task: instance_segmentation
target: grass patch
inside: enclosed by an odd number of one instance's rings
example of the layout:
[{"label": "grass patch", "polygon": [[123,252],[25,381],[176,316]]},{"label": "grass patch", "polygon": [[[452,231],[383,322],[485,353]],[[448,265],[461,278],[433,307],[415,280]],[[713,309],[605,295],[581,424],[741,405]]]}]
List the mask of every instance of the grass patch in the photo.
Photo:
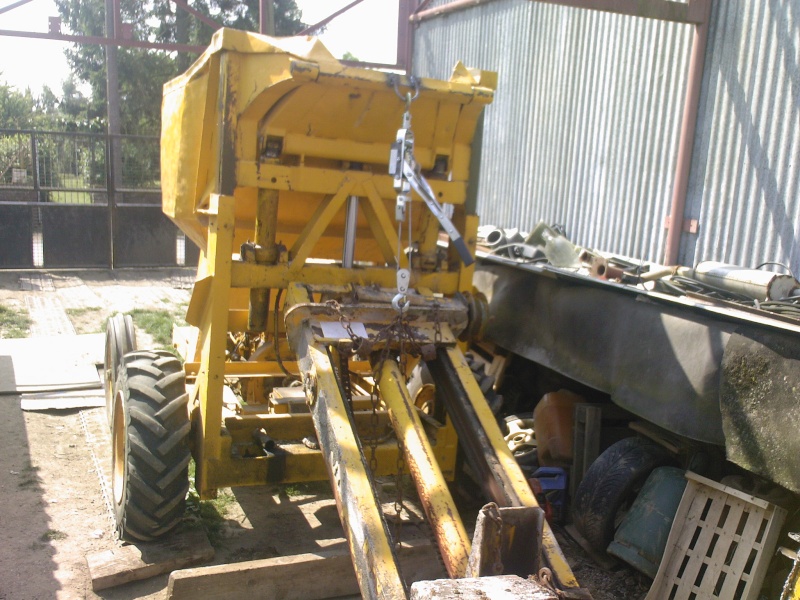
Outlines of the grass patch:
[{"label": "grass patch", "polygon": [[33,322],[29,315],[27,310],[22,308],[16,309],[10,308],[0,303],[0,338],[24,338],[28,336]]},{"label": "grass patch", "polygon": [[330,483],[326,481],[316,481],[314,482],[296,483],[286,484],[279,486],[279,494],[284,494],[289,497],[306,496],[332,497],[332,492]]},{"label": "grass patch", "polygon": [[41,542],[45,542],[53,540],[63,540],[67,538],[67,534],[61,531],[52,529],[49,529],[39,538]]},{"label": "grass patch", "polygon": [[152,336],[155,344],[163,348],[172,349],[172,333],[173,325],[185,326],[186,324],[182,316],[170,311],[164,310],[134,309],[130,314],[133,319],[135,325],[143,329]]},{"label": "grass patch", "polygon": [[21,470],[19,474],[19,479],[17,484],[20,489],[28,489],[37,487],[41,483],[41,479],[38,474],[39,467],[28,465]]},{"label": "grass patch", "polygon": [[97,312],[96,308],[81,307],[79,308],[66,308],[65,311],[69,317],[82,317],[88,313],[92,313]]},{"label": "grass patch", "polygon": [[186,514],[184,518],[184,526],[191,529],[198,528],[204,530],[212,546],[219,547],[224,537],[223,530],[226,518],[231,508],[236,502],[234,495],[224,490],[219,490],[217,498],[210,500],[201,500],[195,486],[195,463],[193,459],[189,462],[189,477],[190,487],[186,500]]}]

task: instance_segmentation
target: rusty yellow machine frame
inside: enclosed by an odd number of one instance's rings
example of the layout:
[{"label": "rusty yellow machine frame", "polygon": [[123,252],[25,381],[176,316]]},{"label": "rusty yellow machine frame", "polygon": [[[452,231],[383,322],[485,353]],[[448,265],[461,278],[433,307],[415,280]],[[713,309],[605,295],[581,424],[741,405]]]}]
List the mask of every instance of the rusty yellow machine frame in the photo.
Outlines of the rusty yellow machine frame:
[{"label": "rusty yellow machine frame", "polygon": [[[202,498],[212,497],[220,487],[330,479],[364,598],[404,599],[407,594],[372,478],[406,470],[412,477],[450,578],[479,576],[503,563],[477,556],[445,482],[454,478],[458,443],[488,498],[501,508],[533,509],[537,503],[465,361],[459,341],[479,327],[480,304],[471,297],[474,249],[478,220],[470,199],[471,144],[481,112],[493,97],[496,74],[457,67],[450,81],[421,80],[342,65],[312,38],[273,39],[223,28],[189,71],[165,86],[162,128],[163,211],[202,249],[187,320],[199,333],[190,346],[184,370],[193,383],[188,397],[197,488]],[[552,582],[562,597],[586,598],[570,570],[547,523],[542,523],[529,560],[516,574],[538,576],[540,565],[550,569]],[[436,408],[430,415],[416,406],[407,386],[409,372],[422,358],[438,384]],[[122,471],[125,441],[115,441]],[[440,222],[451,239],[445,248],[440,237]],[[487,535],[483,553],[498,552]],[[127,392],[122,391],[116,405],[121,413]],[[541,550],[544,566],[533,559]],[[452,206],[451,221],[442,206]]]}]

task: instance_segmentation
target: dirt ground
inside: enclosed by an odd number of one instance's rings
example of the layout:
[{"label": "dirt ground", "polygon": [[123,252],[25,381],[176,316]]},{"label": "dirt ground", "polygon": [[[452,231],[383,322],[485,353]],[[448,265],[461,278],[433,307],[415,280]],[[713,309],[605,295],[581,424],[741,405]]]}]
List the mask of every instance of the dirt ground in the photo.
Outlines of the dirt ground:
[{"label": "dirt ground", "polygon": [[[86,559],[87,553],[118,547],[110,504],[110,439],[103,408],[22,412],[18,395],[0,395],[0,533],[0,600],[103,598],[113,600],[165,597],[167,574],[96,593],[92,590]],[[154,271],[96,271],[45,273],[0,273],[0,302],[10,307],[28,307],[34,320],[31,335],[43,337],[42,368],[47,369],[46,336],[97,333],[108,316],[136,308],[179,310],[188,303],[193,272],[175,269]],[[341,526],[330,493],[308,494],[306,487],[234,488],[220,529],[214,537],[216,554],[213,564],[259,559],[343,545]],[[625,567],[609,572],[596,567],[565,534],[559,536],[578,580],[592,591],[595,600],[643,599],[650,581]],[[148,347],[150,340],[139,331],[139,347]]]}]

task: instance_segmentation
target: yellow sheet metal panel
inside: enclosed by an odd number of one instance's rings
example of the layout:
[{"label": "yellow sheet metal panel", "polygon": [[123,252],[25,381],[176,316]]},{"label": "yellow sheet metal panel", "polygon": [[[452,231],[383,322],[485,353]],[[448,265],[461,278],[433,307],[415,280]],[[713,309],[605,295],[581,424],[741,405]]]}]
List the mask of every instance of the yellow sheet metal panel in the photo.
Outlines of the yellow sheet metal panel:
[{"label": "yellow sheet metal panel", "polygon": [[[235,196],[236,243],[251,236],[258,187],[279,190],[278,241],[293,243],[308,218],[328,195],[335,195],[347,181],[365,181],[353,193],[360,196],[375,189],[392,215],[395,196],[387,171],[390,149],[406,107],[394,89],[404,93],[411,89],[409,80],[389,73],[344,66],[314,38],[273,38],[224,28],[216,33],[208,49],[186,73],[165,85],[162,109],[162,183],[164,212],[203,249],[207,243],[207,205],[210,194],[221,193]],[[479,112],[492,100],[495,74],[467,70],[459,64],[451,81],[419,80],[419,95],[411,105],[416,158],[425,171],[445,161],[445,171],[430,180],[441,200],[457,205],[464,202],[471,142]],[[383,254],[363,211],[359,216],[356,260],[383,263]],[[339,258],[343,220],[336,215],[314,249],[313,258]],[[415,205],[415,221],[424,210],[421,202]]]}]

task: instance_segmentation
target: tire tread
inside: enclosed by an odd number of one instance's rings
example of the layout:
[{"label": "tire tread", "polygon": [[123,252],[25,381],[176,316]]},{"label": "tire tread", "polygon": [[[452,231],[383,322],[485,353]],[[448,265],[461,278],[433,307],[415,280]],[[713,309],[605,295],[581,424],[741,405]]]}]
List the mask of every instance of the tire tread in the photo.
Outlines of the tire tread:
[{"label": "tire tread", "polygon": [[118,531],[123,539],[143,541],[153,540],[173,528],[183,516],[188,485],[188,467],[190,456],[187,440],[191,427],[186,407],[188,400],[184,384],[185,377],[180,363],[171,353],[162,351],[138,351],[125,355],[118,379],[126,394],[126,485],[121,503],[116,506]]}]

